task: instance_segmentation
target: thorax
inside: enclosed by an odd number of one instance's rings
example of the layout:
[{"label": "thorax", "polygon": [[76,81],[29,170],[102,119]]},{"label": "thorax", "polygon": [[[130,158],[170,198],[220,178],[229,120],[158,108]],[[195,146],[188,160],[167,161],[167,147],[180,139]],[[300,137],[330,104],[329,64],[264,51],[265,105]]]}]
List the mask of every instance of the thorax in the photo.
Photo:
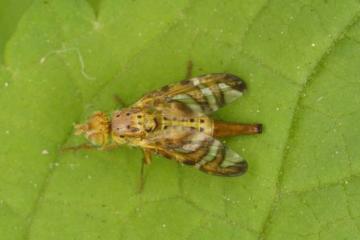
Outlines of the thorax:
[{"label": "thorax", "polygon": [[196,131],[202,132],[211,136],[213,132],[213,120],[206,116],[196,116],[185,114],[171,114],[171,112],[163,111],[151,111],[138,108],[127,108],[119,111],[115,111],[112,116],[111,127],[112,134],[114,142],[123,143],[127,143],[131,144],[131,141],[137,141],[146,138],[148,135],[158,131],[166,131],[169,129],[176,127],[184,127],[193,129]]}]

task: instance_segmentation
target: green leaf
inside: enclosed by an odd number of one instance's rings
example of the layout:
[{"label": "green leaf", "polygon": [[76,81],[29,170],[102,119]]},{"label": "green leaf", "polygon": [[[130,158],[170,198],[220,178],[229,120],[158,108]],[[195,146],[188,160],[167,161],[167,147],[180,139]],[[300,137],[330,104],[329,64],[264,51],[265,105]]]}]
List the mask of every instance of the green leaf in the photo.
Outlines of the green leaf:
[{"label": "green leaf", "polygon": [[19,19],[22,15],[23,13],[28,7],[31,4],[32,0],[17,0],[17,4],[14,4],[14,1],[8,0],[3,0],[1,1],[0,2],[0,64],[3,63],[3,54],[6,42],[7,42],[15,30]]},{"label": "green leaf", "polygon": [[[37,0],[8,13],[0,21],[0,51],[4,60],[0,68],[0,167],[0,230],[2,239],[265,239],[360,239],[360,129],[359,125],[360,115],[360,2],[355,0],[245,1],[192,1],[188,0],[166,1],[105,0],[101,1]],[[117,93],[130,105],[146,92],[183,79],[186,73],[186,64],[190,59],[195,63],[194,75],[212,72],[229,72],[242,77],[250,89],[244,97],[219,111],[215,117],[230,121],[261,122],[265,126],[263,135],[227,138],[227,144],[249,161],[249,172],[242,177],[228,178],[211,176],[194,169],[157,156],[151,165],[146,167],[144,191],[137,193],[142,155],[139,149],[124,147],[109,152],[85,151],[61,153],[61,147],[79,144],[85,140],[72,135],[74,123],[82,122],[95,110],[111,111],[117,108],[112,96]]]}]

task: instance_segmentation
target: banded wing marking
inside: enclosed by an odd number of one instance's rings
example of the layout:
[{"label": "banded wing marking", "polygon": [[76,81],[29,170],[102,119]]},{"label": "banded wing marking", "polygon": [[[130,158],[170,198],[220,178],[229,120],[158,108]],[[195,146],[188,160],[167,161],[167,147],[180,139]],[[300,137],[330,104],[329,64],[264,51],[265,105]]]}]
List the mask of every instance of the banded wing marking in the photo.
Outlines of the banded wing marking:
[{"label": "banded wing marking", "polygon": [[246,172],[247,168],[247,162],[235,152],[233,151],[218,140],[210,136],[187,127],[171,127],[166,130],[158,132],[157,134],[147,139],[148,142],[146,147],[149,148],[156,149],[157,153],[167,158],[173,159],[184,164],[192,165],[204,172],[216,175],[227,176],[237,176]]},{"label": "banded wing marking", "polygon": [[245,83],[237,76],[225,73],[214,73],[188,79],[176,84],[166,86],[159,90],[146,95],[134,105],[138,107],[143,107],[151,105],[154,106],[161,105],[166,102],[178,101],[184,104],[194,112],[200,112],[208,114],[217,110],[224,105],[233,101],[237,98],[242,95],[246,87]]}]

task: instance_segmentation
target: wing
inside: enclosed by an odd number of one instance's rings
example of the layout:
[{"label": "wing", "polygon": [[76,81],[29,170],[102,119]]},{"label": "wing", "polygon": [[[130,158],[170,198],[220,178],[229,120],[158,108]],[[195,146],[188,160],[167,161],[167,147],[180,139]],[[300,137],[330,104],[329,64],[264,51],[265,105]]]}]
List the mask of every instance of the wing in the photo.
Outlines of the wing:
[{"label": "wing", "polygon": [[233,101],[237,98],[242,95],[246,87],[245,83],[238,77],[227,73],[214,73],[192,78],[188,80],[181,81],[180,83],[165,86],[159,90],[150,93],[146,95],[133,105],[136,107],[159,107],[166,103],[180,103],[191,111],[208,114],[217,110],[226,104]]},{"label": "wing", "polygon": [[172,127],[166,130],[160,131],[155,135],[148,137],[145,141],[147,142],[145,148],[151,148],[155,152],[167,158],[172,159],[185,164],[192,165],[201,170],[207,173],[223,176],[237,176],[246,172],[247,168],[247,162],[236,153],[227,147],[218,140],[210,136],[187,127]]}]

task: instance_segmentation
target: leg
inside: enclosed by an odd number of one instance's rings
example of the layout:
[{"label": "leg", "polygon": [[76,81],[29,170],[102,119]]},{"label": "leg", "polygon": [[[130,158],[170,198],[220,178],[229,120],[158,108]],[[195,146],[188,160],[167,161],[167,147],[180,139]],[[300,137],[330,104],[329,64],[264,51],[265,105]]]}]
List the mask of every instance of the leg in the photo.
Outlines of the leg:
[{"label": "leg", "polygon": [[105,145],[100,148],[99,150],[106,151],[110,151],[115,149],[119,147],[119,145],[115,143],[110,144],[106,145]]},{"label": "leg", "polygon": [[190,59],[187,64],[187,68],[186,79],[188,79],[192,77],[193,63]]},{"label": "leg", "polygon": [[79,145],[75,146],[65,147],[61,149],[62,152],[71,151],[86,150],[90,150],[95,149],[105,151],[110,151],[118,147],[120,145],[115,144],[111,144],[99,147],[88,143],[86,143]]},{"label": "leg", "polygon": [[116,104],[120,105],[120,107],[125,107],[126,106],[125,102],[120,98],[122,97],[119,97],[119,96],[115,94],[113,97],[114,97],[114,102],[115,100]]},{"label": "leg", "polygon": [[71,146],[62,148],[61,151],[61,152],[72,151],[77,151],[83,149],[89,150],[94,149],[99,147],[86,143],[83,144],[75,146]]},{"label": "leg", "polygon": [[144,159],[143,159],[144,161],[143,162],[148,165],[149,164],[152,162],[152,155],[151,151],[144,149],[143,151],[144,155]]},{"label": "leg", "polygon": [[143,191],[145,179],[144,178],[144,168],[145,164],[147,165],[151,163],[152,159],[151,158],[151,151],[144,149],[143,150],[144,156],[142,160],[140,172],[140,177],[138,193],[141,193]]}]

